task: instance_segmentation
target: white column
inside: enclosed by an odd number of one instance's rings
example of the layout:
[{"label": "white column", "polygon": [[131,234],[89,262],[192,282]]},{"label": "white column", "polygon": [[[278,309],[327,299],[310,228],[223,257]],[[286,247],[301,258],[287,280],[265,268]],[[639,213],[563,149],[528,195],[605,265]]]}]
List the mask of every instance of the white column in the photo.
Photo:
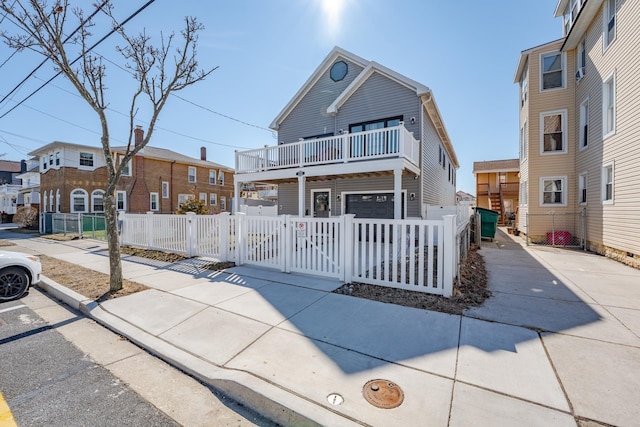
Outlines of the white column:
[{"label": "white column", "polygon": [[394,219],[398,220],[402,218],[402,169],[395,169],[394,172]]},{"label": "white column", "polygon": [[237,176],[234,175],[234,191],[233,210],[233,214],[235,214],[239,212],[239,208],[240,188],[240,183]]},{"label": "white column", "polygon": [[442,217],[444,222],[443,233],[444,237],[443,242],[443,297],[451,297],[453,290],[453,281],[456,275],[455,251],[457,251],[456,242],[456,215],[446,215]]},{"label": "white column", "polygon": [[305,177],[303,171],[297,172],[298,178],[298,217],[305,217]]}]

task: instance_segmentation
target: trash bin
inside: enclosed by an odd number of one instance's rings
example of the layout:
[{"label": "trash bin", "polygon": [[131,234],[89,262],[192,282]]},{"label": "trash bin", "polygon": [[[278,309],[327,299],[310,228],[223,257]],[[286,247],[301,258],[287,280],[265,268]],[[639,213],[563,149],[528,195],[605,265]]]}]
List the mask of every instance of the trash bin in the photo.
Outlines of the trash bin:
[{"label": "trash bin", "polygon": [[492,240],[495,238],[495,234],[497,229],[497,225],[499,216],[499,212],[479,207],[475,207],[476,211],[480,214],[481,226],[481,238],[488,238]]}]

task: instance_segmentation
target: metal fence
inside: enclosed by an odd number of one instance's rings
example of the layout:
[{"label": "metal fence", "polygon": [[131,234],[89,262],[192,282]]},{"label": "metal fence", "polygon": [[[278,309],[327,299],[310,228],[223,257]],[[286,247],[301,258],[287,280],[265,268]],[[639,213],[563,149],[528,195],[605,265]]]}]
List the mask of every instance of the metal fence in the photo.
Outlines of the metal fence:
[{"label": "metal fence", "polygon": [[106,223],[103,215],[76,213],[78,214],[54,213],[40,213],[40,233],[45,234],[52,234],[77,235],[80,237],[97,239],[102,240],[106,240]]},{"label": "metal fence", "polygon": [[540,245],[560,247],[573,247],[586,249],[586,238],[587,234],[586,225],[586,209],[576,212],[556,212],[552,211],[543,213],[527,213],[525,229],[527,245]]}]

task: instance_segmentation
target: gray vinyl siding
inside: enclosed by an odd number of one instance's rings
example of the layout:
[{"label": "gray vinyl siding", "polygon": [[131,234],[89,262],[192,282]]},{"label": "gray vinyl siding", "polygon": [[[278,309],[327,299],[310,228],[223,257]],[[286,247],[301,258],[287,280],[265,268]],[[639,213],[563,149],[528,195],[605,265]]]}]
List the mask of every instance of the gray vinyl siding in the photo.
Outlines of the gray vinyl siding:
[{"label": "gray vinyl siding", "polygon": [[[370,121],[398,116],[402,116],[407,130],[414,133],[414,137],[419,140],[419,120],[420,104],[415,91],[388,78],[375,71],[342,106],[336,116],[337,129],[348,131],[350,125]],[[414,126],[409,122],[412,117],[417,118]]]},{"label": "gray vinyl siding", "polygon": [[439,161],[439,147],[445,150],[444,146],[436,132],[434,125],[427,113],[423,110],[422,121],[422,177],[423,181],[422,196],[422,204],[447,205],[455,205],[455,186],[448,179],[448,169],[450,162],[450,153],[446,153],[446,160],[447,164],[444,169]]},{"label": "gray vinyl siding", "polygon": [[328,107],[361,72],[363,68],[356,64],[339,57],[336,62],[342,60],[348,64],[348,72],[343,80],[335,82],[329,77],[330,68],[324,73],[316,83],[305,95],[280,125],[278,133],[278,141],[286,143],[296,142],[301,138],[332,132],[336,132],[335,118],[326,113]]}]

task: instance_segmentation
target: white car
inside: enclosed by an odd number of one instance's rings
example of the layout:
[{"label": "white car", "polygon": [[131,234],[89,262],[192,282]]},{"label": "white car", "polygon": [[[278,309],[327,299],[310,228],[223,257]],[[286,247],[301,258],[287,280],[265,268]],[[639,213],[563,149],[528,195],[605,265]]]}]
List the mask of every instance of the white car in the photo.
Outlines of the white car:
[{"label": "white car", "polygon": [[28,289],[30,285],[39,283],[42,270],[40,261],[37,256],[16,252],[6,251],[0,250],[0,302],[8,301],[22,297]]}]

